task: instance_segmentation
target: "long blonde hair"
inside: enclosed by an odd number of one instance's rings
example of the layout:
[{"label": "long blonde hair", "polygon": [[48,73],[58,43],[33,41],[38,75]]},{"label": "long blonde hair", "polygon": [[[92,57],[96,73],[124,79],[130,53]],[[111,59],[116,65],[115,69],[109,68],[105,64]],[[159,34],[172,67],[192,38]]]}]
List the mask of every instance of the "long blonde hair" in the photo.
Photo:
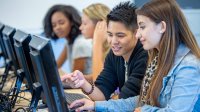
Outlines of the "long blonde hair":
[{"label": "long blonde hair", "polygon": [[[110,10],[106,5],[99,3],[95,3],[97,4],[92,4],[87,7],[84,9],[83,8],[83,13],[90,18],[93,22],[95,25],[98,21],[102,21],[105,20],[106,22],[106,18],[110,11]],[[109,46],[107,41],[106,40],[103,44],[103,53],[104,57],[103,55],[103,60],[104,60],[106,56],[109,51]]]},{"label": "long blonde hair", "polygon": [[151,83],[147,93],[147,99],[151,100],[153,105],[158,106],[160,106],[158,99],[159,98],[162,85],[163,78],[167,75],[173,64],[175,55],[178,47],[180,43],[184,43],[191,51],[194,55],[200,58],[200,50],[197,43],[195,38],[189,27],[183,14],[180,8],[176,2],[175,0],[152,0],[146,4],[136,11],[137,15],[143,15],[149,18],[156,23],[160,23],[162,21],[166,22],[166,30],[162,37],[160,42],[159,45],[159,52],[155,49],[150,50],[149,53],[149,63],[153,60],[157,52],[158,52],[158,65],[157,69],[154,74],[154,76]]}]

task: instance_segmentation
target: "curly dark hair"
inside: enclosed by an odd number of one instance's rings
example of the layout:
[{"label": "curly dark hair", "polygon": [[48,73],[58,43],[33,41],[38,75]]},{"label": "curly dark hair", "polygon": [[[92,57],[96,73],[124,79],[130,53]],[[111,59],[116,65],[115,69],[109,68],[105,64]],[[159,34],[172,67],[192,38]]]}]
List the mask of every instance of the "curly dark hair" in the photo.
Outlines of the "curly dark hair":
[{"label": "curly dark hair", "polygon": [[52,15],[56,12],[62,12],[70,21],[71,23],[72,21],[72,27],[70,32],[68,36],[69,37],[71,38],[69,42],[69,44],[73,44],[74,41],[76,37],[80,34],[81,34],[81,30],[80,32],[79,27],[81,24],[81,18],[77,10],[73,7],[69,5],[65,5],[57,4],[59,5],[55,5],[50,8],[45,17],[43,21],[44,31],[45,34],[47,38],[51,38],[55,40],[56,40],[59,38],[54,34],[51,22]]},{"label": "curly dark hair", "polygon": [[137,25],[137,16],[135,12],[136,8],[135,4],[134,4],[129,1],[127,2],[122,2],[113,8],[109,14],[107,16],[107,23],[108,25],[109,21],[114,21],[123,23],[126,27],[133,31],[134,31],[138,28]]}]

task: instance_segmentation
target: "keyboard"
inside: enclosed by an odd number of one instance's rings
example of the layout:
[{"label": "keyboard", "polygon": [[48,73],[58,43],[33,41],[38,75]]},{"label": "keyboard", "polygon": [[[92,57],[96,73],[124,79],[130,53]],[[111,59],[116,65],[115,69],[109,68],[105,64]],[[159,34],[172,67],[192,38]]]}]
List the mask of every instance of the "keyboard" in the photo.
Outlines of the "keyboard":
[{"label": "keyboard", "polygon": [[71,104],[73,101],[84,98],[87,98],[85,95],[77,93],[65,93],[65,97],[68,104]]}]

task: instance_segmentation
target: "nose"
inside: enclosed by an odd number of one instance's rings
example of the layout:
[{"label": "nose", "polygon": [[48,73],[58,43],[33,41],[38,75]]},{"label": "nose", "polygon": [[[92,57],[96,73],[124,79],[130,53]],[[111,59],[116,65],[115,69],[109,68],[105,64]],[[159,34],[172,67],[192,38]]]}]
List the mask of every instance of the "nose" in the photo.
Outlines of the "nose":
[{"label": "nose", "polygon": [[120,43],[119,42],[116,36],[113,36],[111,41],[113,45]]},{"label": "nose", "polygon": [[53,28],[56,30],[60,29],[60,25],[57,25]]},{"label": "nose", "polygon": [[136,34],[136,38],[139,39],[142,37],[141,33],[137,30]]}]

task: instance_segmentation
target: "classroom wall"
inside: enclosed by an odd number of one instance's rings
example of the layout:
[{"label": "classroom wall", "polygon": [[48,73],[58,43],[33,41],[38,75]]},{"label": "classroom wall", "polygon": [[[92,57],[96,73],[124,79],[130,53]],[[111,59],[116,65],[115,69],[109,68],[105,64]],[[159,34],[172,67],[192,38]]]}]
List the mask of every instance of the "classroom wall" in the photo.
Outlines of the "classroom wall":
[{"label": "classroom wall", "polygon": [[[135,1],[136,5],[142,4],[142,3],[146,1],[147,0],[0,0],[0,22],[25,31],[29,33],[38,34],[42,32],[43,31],[42,22],[45,15],[47,11],[52,5],[57,4],[68,4],[73,6],[77,8],[80,12],[81,14],[82,9],[86,7],[90,4],[98,2],[106,4],[111,8],[117,4],[122,1]],[[191,29],[198,41],[199,45],[200,45],[200,32],[199,28],[200,24],[200,8],[196,7],[192,9],[191,7],[189,8],[185,6],[184,8],[183,6],[183,11],[186,17],[188,22]],[[199,0],[193,0],[196,4],[196,2],[200,2]]]},{"label": "classroom wall", "polygon": [[36,34],[41,32],[43,28],[42,27],[42,21],[47,11],[52,5],[57,4],[68,4],[73,6],[77,8],[80,12],[81,14],[82,9],[93,3],[97,3],[97,2],[106,4],[111,8],[117,4],[122,1],[130,1],[128,0],[0,0],[0,22],[25,31],[29,33],[33,33]]}]

